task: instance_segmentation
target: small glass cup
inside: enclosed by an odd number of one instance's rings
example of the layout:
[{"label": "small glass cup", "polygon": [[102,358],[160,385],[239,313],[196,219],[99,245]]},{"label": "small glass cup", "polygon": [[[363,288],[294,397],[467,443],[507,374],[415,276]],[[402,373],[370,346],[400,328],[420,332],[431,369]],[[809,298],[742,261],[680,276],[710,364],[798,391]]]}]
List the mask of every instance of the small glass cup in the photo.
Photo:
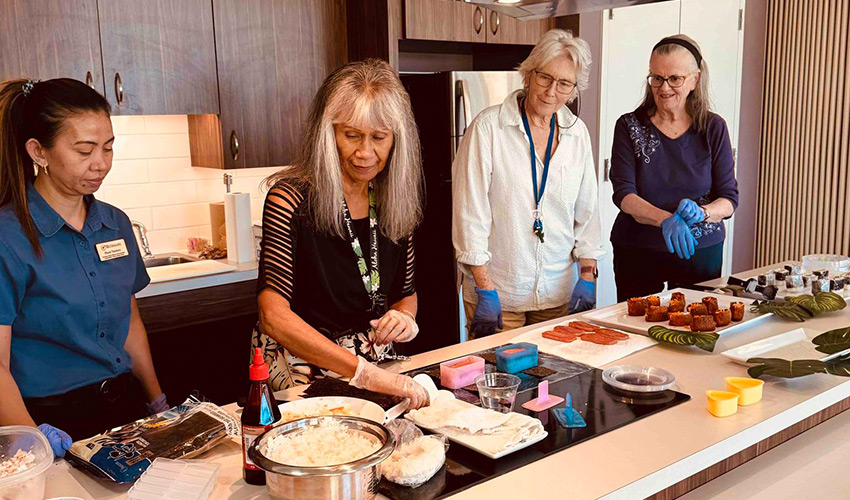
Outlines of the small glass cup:
[{"label": "small glass cup", "polygon": [[497,411],[503,413],[510,413],[513,409],[518,388],[521,382],[520,378],[514,375],[504,373],[494,372],[484,374],[476,377],[475,381],[483,408]]}]

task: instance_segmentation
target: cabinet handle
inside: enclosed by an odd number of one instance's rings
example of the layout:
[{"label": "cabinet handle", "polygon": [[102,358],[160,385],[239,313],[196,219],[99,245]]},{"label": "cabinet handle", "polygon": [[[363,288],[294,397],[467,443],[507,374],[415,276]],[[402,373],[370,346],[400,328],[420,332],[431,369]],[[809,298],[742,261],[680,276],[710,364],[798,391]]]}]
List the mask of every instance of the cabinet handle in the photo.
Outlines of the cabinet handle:
[{"label": "cabinet handle", "polygon": [[89,71],[87,71],[86,75],[85,84],[91,88],[94,89],[93,74]]},{"label": "cabinet handle", "polygon": [[480,7],[476,6],[474,16],[474,27],[476,34],[480,34],[482,28],[485,22],[484,16]]},{"label": "cabinet handle", "polygon": [[237,132],[233,130],[230,136],[230,144],[231,154],[233,161],[237,161],[239,153],[239,142]]},{"label": "cabinet handle", "polygon": [[496,35],[499,29],[500,25],[500,19],[497,11],[491,11],[490,16],[490,27],[492,35]]},{"label": "cabinet handle", "polygon": [[124,94],[122,82],[120,75],[121,74],[116,72],[114,85],[115,89],[116,101],[119,106],[123,105]]}]

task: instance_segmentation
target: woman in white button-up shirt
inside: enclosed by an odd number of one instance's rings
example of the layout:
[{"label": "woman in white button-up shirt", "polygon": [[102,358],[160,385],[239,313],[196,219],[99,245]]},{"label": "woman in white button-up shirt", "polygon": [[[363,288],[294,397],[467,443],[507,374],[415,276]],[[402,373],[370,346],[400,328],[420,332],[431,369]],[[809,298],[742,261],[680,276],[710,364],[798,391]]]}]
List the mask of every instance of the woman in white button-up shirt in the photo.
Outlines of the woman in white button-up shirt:
[{"label": "woman in white button-up shirt", "polygon": [[[552,30],[545,34],[519,68],[524,80],[524,88],[509,95],[502,104],[488,108],[481,112],[467,129],[453,164],[453,240],[458,260],[464,275],[463,295],[470,336],[482,336],[558,317],[595,307],[596,260],[603,254],[597,207],[597,182],[589,135],[585,124],[566,107],[587,84],[591,56],[587,43],[563,30]],[[544,185],[547,148],[551,159]],[[529,131],[535,152],[533,170]]]}]

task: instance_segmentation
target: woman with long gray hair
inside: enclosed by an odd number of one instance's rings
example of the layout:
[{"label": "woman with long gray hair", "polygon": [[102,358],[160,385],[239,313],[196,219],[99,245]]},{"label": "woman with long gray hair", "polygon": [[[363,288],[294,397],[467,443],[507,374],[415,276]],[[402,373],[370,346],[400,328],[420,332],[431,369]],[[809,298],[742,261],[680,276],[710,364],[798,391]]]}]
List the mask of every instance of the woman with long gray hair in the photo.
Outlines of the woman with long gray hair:
[{"label": "woman with long gray hair", "polygon": [[263,216],[263,241],[260,267],[259,324],[251,346],[262,348],[271,367],[271,382],[276,390],[328,376],[351,377],[350,384],[360,388],[410,398],[412,409],[428,404],[428,393],[409,377],[388,372],[371,364],[393,356],[392,343],[410,341],[418,334],[412,233],[422,217],[420,144],[407,93],[392,68],[385,62],[372,59],[343,65],[326,79],[313,100],[299,155],[293,165],[271,176]]},{"label": "woman with long gray hair", "polygon": [[614,187],[613,201],[620,209],[611,234],[614,251],[614,269],[619,301],[660,292],[666,281],[669,288],[720,277],[725,229],[723,220],[732,216],[739,200],[732,149],[726,124],[722,117],[711,112],[708,90],[709,78],[707,65],[695,40],[681,34],[661,39],[651,53],[643,103],[635,111],[621,116],[615,127],[610,178]]}]

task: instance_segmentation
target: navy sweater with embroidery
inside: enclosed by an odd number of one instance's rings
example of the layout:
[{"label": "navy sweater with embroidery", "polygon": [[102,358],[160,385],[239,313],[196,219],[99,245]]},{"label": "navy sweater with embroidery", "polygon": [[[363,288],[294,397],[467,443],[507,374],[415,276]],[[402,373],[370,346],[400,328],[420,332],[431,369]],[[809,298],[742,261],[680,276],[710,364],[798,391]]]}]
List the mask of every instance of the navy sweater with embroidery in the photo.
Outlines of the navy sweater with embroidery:
[{"label": "navy sweater with embroidery", "polygon": [[[683,198],[689,198],[703,205],[722,197],[728,199],[737,209],[738,201],[738,189],[735,177],[733,154],[726,123],[720,115],[712,114],[705,133],[698,133],[693,127],[677,139],[669,139],[654,126],[643,108],[639,108],[634,112],[621,116],[616,123],[612,151],[610,178],[613,185],[613,201],[619,207],[626,196],[633,192],[654,206],[673,213]],[[636,247],[667,252],[660,228],[639,223],[630,215],[620,211],[613,227],[610,241],[615,245]],[[691,231],[698,241],[698,249],[722,243],[725,237],[724,222],[712,223],[702,222],[691,227]]]}]

